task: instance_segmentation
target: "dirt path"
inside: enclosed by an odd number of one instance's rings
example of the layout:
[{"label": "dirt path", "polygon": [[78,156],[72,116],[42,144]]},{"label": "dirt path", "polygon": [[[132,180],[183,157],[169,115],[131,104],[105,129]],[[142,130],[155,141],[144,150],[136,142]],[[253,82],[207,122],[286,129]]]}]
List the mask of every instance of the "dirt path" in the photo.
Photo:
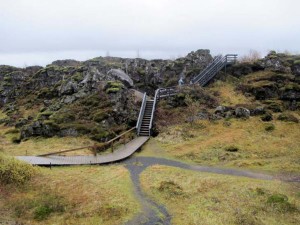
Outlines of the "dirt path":
[{"label": "dirt path", "polygon": [[296,177],[274,176],[262,173],[255,172],[244,170],[231,169],[225,168],[221,168],[205,166],[196,166],[172,160],[162,158],[150,157],[141,157],[139,156],[130,158],[124,161],[126,167],[130,172],[132,181],[134,185],[134,191],[137,198],[140,201],[143,211],[132,220],[126,223],[126,225],[136,225],[134,224],[149,225],[163,224],[167,225],[171,224],[171,216],[163,205],[156,203],[152,200],[142,191],[140,181],[139,179],[140,175],[147,167],[155,165],[162,165],[175,167],[194,171],[220,174],[238,176],[251,178],[256,179],[269,180],[273,180],[278,179],[287,182],[300,182],[300,176]]}]

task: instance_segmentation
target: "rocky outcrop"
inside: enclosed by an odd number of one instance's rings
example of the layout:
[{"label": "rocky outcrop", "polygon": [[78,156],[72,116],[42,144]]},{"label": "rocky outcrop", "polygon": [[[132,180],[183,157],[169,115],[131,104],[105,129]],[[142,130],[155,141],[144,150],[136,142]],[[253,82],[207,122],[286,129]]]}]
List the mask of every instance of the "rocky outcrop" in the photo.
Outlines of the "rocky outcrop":
[{"label": "rocky outcrop", "polygon": [[235,109],[235,116],[238,118],[249,118],[250,116],[250,110],[247,109],[242,107],[239,107]]},{"label": "rocky outcrop", "polygon": [[133,81],[123,70],[119,69],[112,69],[108,71],[107,75],[112,77],[113,78],[117,80],[119,80],[124,83],[127,87],[132,87],[134,85],[133,82]]}]

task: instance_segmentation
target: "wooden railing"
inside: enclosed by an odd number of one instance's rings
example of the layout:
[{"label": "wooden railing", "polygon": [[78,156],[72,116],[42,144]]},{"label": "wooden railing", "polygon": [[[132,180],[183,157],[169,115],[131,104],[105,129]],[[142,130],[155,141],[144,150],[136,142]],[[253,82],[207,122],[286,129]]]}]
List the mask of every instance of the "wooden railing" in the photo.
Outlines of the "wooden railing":
[{"label": "wooden railing", "polygon": [[98,150],[101,149],[103,150],[109,146],[112,147],[112,151],[113,149],[113,143],[128,133],[136,129],[136,127],[134,127],[124,132],[112,139],[106,142],[82,147],[70,149],[57,151],[43,154],[37,155],[38,156],[46,156],[55,155],[63,153],[71,152],[86,149],[92,149],[95,153],[97,149]]}]

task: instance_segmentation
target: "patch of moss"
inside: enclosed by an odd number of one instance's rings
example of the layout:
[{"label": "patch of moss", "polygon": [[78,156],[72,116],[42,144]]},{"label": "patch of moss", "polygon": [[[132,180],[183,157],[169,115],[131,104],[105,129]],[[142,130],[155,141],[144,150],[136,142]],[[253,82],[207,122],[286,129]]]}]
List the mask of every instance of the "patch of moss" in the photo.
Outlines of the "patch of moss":
[{"label": "patch of moss", "polygon": [[72,79],[75,81],[79,82],[82,81],[83,77],[83,74],[79,72],[75,72],[75,73],[76,74],[72,75]]},{"label": "patch of moss", "polygon": [[108,81],[106,87],[109,88],[122,88],[125,86],[119,81]]},{"label": "patch of moss", "polygon": [[106,91],[107,95],[108,94],[120,92],[119,91],[122,89],[118,88],[110,88],[106,89]]},{"label": "patch of moss", "polygon": [[144,76],[146,73],[144,69],[140,68],[138,68],[137,71],[138,74],[142,76]]},{"label": "patch of moss", "polygon": [[57,112],[51,116],[51,118],[55,123],[60,124],[65,123],[72,122],[76,119],[75,112],[67,110],[68,111],[61,111]]},{"label": "patch of moss", "polygon": [[295,60],[293,63],[295,64],[293,65],[300,65],[300,58],[299,60]]}]

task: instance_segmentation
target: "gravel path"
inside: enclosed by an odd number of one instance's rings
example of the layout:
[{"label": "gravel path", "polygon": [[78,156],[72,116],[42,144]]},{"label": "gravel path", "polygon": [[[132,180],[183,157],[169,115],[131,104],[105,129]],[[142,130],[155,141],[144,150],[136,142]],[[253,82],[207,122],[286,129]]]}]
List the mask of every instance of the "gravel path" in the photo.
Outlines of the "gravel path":
[{"label": "gravel path", "polygon": [[134,187],[134,192],[142,207],[142,212],[138,215],[132,220],[126,223],[126,225],[155,225],[162,224],[167,225],[171,224],[171,216],[163,205],[156,203],[152,200],[142,191],[140,181],[139,179],[140,175],[147,167],[155,165],[162,165],[175,167],[190,170],[201,172],[205,172],[218,174],[229,175],[265,180],[273,180],[278,179],[287,182],[300,182],[300,176],[296,177],[272,176],[272,175],[244,170],[231,169],[225,168],[221,168],[205,166],[197,166],[191,165],[173,160],[163,158],[149,157],[131,157],[131,158],[124,160],[125,167],[129,170]]}]

